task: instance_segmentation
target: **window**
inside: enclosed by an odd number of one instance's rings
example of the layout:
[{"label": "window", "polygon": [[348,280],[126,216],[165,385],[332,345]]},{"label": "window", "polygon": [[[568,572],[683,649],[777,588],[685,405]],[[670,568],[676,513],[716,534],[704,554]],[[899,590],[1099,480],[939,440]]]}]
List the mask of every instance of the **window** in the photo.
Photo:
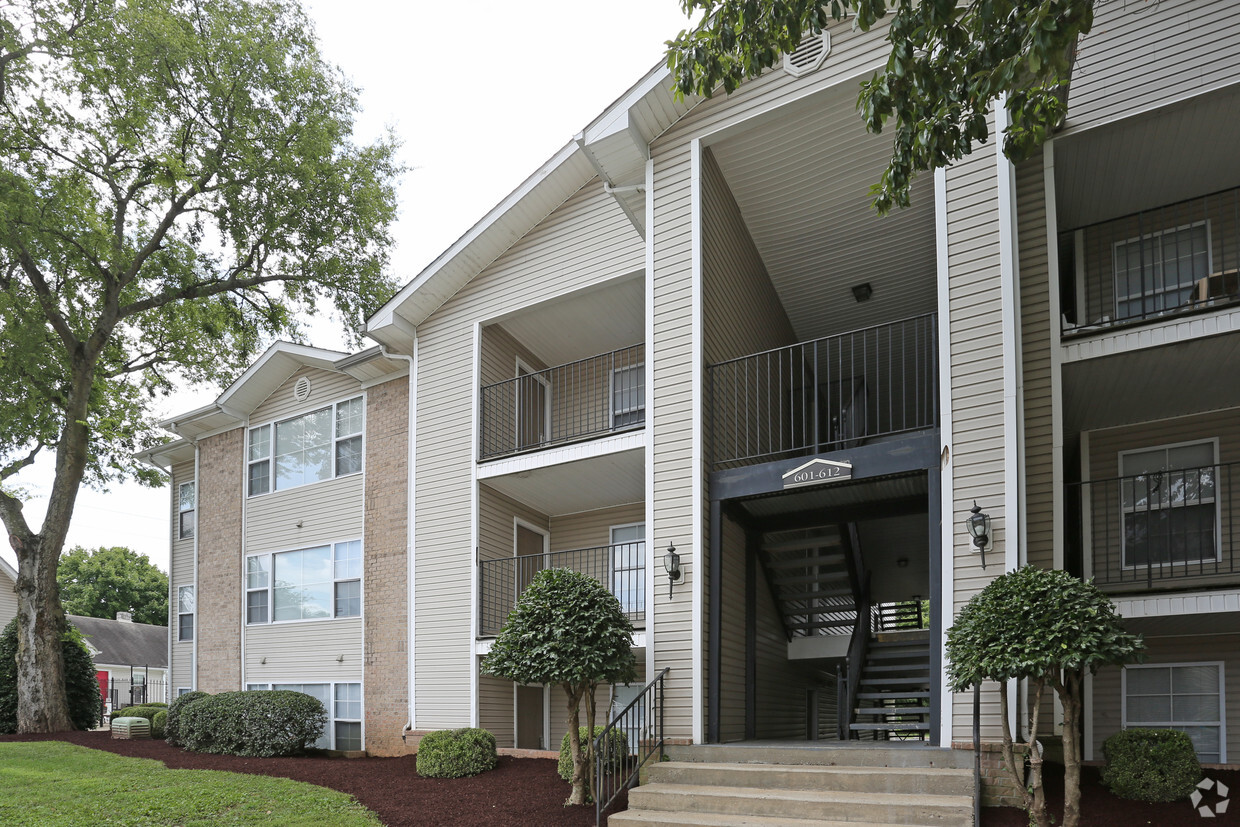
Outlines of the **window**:
[{"label": "window", "polygon": [[611,389],[612,403],[612,428],[619,428],[644,424],[645,409],[644,363],[631,366],[618,368],[612,371]]},{"label": "window", "polygon": [[189,539],[194,537],[195,533],[196,520],[195,483],[189,482],[180,484],[178,491],[178,517],[179,521],[178,532],[179,539]]},{"label": "window", "polygon": [[620,602],[625,612],[631,615],[644,612],[645,600],[645,524],[634,524],[611,527],[612,563],[612,591]]},{"label": "window", "polygon": [[178,616],[178,641],[190,641],[194,640],[195,602],[195,593],[194,586],[178,586],[177,598]]},{"label": "window", "polygon": [[177,697],[183,696],[183,695],[187,694],[193,690],[189,687],[177,687]]},{"label": "window", "polygon": [[1211,273],[1209,222],[1199,222],[1150,234],[1114,244],[1116,319],[1127,319],[1145,316],[1180,307],[1190,301],[1195,283]]},{"label": "window", "polygon": [[250,496],[291,488],[332,478],[360,472],[363,466],[363,450],[362,439],[364,408],[362,397],[355,397],[294,418],[249,429],[248,454],[248,491]]},{"label": "window", "polygon": [[323,734],[313,745],[317,749],[358,750],[363,749],[362,725],[361,683],[251,683],[246,685],[246,691],[282,690],[302,692],[320,701],[328,715],[328,724]]},{"label": "window", "polygon": [[1183,663],[1175,664],[1128,666],[1123,669],[1123,722],[1125,728],[1136,727],[1178,730],[1187,733],[1194,743],[1200,761],[1204,763],[1223,763],[1226,757],[1223,724],[1224,677],[1222,663]]},{"label": "window", "polygon": [[1217,560],[1217,540],[1218,527],[1215,491],[1216,465],[1216,442],[1210,441],[1166,446],[1122,453],[1120,459],[1123,526],[1123,561],[1127,568]]},{"label": "window", "polygon": [[300,550],[248,557],[246,561],[246,616],[248,624],[350,617],[360,616],[362,608],[361,576],[362,572],[362,541],[354,540]]}]

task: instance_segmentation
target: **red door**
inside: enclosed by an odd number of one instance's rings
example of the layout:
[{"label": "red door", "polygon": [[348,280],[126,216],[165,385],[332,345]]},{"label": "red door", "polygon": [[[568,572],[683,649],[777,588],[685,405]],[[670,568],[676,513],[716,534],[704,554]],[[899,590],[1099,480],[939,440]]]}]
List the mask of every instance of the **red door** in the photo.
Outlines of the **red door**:
[{"label": "red door", "polygon": [[105,702],[107,698],[108,680],[108,672],[104,670],[102,671],[97,671],[97,679],[100,689],[101,697]]}]

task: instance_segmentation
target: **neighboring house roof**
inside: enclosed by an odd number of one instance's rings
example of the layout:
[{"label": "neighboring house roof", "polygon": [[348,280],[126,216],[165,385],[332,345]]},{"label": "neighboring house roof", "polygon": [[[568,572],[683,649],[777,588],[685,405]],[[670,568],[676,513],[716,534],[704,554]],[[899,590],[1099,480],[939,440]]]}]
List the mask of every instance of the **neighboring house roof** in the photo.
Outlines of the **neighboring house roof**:
[{"label": "neighboring house roof", "polygon": [[142,666],[166,668],[168,659],[168,627],[74,615],[68,615],[67,619],[86,637],[92,649],[98,652],[94,657],[96,664],[108,664]]},{"label": "neighboring house roof", "polygon": [[6,575],[12,581],[14,585],[16,584],[17,574],[16,570],[2,558],[0,558],[0,572]]}]

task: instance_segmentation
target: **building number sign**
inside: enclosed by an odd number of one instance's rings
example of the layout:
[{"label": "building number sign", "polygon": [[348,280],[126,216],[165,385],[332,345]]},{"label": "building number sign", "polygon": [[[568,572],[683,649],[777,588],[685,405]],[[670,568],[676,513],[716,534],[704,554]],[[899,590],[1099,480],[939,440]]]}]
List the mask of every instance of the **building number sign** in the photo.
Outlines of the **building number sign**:
[{"label": "building number sign", "polygon": [[852,473],[852,463],[831,461],[823,459],[813,459],[787,472],[782,475],[784,489],[838,482],[851,479]]}]

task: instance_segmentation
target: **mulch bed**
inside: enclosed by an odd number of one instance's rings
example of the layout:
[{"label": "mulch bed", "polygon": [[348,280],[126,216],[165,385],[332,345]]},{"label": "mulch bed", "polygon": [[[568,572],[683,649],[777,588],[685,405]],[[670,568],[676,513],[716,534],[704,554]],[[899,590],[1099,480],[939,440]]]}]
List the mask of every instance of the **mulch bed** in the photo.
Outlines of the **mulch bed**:
[{"label": "mulch bed", "polygon": [[[168,745],[162,740],[113,740],[106,731],[4,736],[3,741],[60,740],[125,756],[161,760],[168,768],[217,770],[285,777],[349,793],[391,827],[418,825],[524,827],[543,824],[547,827],[584,827],[594,824],[594,807],[563,807],[571,787],[557,776],[555,760],[500,756],[497,769],[468,779],[426,779],[417,775],[414,757],[345,759],[320,757],[278,758],[245,758],[192,753]],[[618,804],[624,806],[624,794]]]},{"label": "mulch bed", "polygon": [[[1204,776],[1227,785],[1231,805],[1222,816],[1203,818],[1187,800],[1173,803],[1146,803],[1116,797],[1101,785],[1099,767],[1084,767],[1082,771],[1081,824],[1085,827],[1191,827],[1240,825],[1240,770],[1203,770]],[[1006,808],[983,808],[982,827],[1028,827],[1028,816],[1022,809]],[[1044,780],[1050,812],[1058,824],[1063,812],[1063,775],[1061,766],[1048,765]],[[1203,797],[1202,805],[1215,806],[1220,800],[1212,790]]]}]

